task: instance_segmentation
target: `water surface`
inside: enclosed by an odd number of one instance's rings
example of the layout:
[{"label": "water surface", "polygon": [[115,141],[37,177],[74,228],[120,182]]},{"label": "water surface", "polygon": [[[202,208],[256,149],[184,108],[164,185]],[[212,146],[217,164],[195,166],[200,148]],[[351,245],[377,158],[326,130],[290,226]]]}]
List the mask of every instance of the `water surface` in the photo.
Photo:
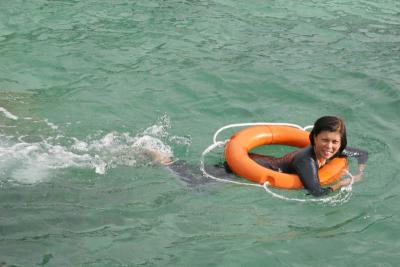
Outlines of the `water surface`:
[{"label": "water surface", "polygon": [[[6,266],[356,266],[396,266],[399,260],[399,174],[400,50],[400,6],[397,1],[342,0],[328,1],[235,1],[223,0],[201,1],[104,1],[100,0],[78,1],[0,1],[0,261]],[[192,188],[165,168],[152,163],[143,151],[151,148],[185,160],[198,167],[202,151],[211,144],[214,132],[223,125],[240,122],[287,122],[305,126],[326,114],[341,115],[347,123],[349,145],[369,150],[370,158],[363,181],[353,187],[351,198],[341,205],[290,202],[274,198],[262,189],[213,182]],[[206,163],[213,164],[223,159],[220,150],[206,158]],[[307,198],[304,191],[288,192],[279,192],[290,197]]]}]

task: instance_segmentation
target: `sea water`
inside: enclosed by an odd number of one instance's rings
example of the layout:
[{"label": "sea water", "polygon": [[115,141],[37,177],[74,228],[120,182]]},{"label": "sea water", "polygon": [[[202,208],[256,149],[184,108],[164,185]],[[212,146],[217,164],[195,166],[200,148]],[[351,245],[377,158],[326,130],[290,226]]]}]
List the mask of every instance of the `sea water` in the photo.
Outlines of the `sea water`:
[{"label": "sea water", "polygon": [[[380,1],[360,0],[308,1],[152,0],[78,1],[70,0],[0,1],[0,266],[397,266],[400,259],[399,175],[400,51],[400,4],[395,0]],[[200,169],[202,153],[212,142],[213,133],[224,125],[242,122],[284,122],[307,126],[325,114],[338,115],[346,120],[349,145],[368,150],[369,159],[362,182],[353,185],[349,199],[336,203],[294,202],[276,198],[261,188],[207,181],[195,187],[189,186],[166,168],[154,163],[146,151],[151,150],[184,160],[192,167]],[[205,164],[214,165],[223,161],[223,149],[217,149],[204,158]],[[288,198],[312,199],[303,191],[272,190]],[[286,153],[288,148],[274,147],[266,152],[277,155]],[[356,173],[356,162],[350,161],[350,171]],[[221,140],[229,138],[233,131],[224,132]],[[201,175],[194,177],[201,181],[206,178]]]}]

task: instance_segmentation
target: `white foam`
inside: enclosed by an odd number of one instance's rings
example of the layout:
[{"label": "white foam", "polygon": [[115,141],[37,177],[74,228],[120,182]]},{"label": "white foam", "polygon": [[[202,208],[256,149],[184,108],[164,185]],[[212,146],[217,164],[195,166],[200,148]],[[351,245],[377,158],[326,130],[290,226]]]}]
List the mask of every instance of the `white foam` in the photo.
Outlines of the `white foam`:
[{"label": "white foam", "polygon": [[[10,180],[25,184],[34,184],[51,178],[56,170],[71,168],[78,168],[91,169],[101,175],[106,174],[108,169],[120,166],[139,166],[143,164],[148,164],[150,160],[145,152],[150,150],[165,155],[172,157],[173,153],[172,148],[166,142],[172,142],[171,139],[177,144],[182,143],[188,144],[190,139],[177,137],[172,138],[168,138],[167,128],[165,124],[157,124],[149,127],[142,132],[132,136],[129,132],[121,133],[114,131],[105,134],[98,138],[88,137],[88,140],[81,140],[77,138],[71,137],[60,136],[35,139],[38,142],[29,142],[29,136],[16,136],[9,138],[0,134],[0,169],[2,173],[0,180]],[[46,124],[50,126],[47,120]]]},{"label": "white foam", "polygon": [[154,125],[150,127],[145,130],[144,133],[145,134],[156,136],[162,136],[164,132],[164,127],[160,125]]},{"label": "white foam", "polygon": [[173,155],[172,150],[170,146],[166,145],[159,139],[148,135],[145,135],[134,139],[134,141],[132,145],[133,148],[150,150],[159,152],[167,155],[172,157]]},{"label": "white foam", "polygon": [[51,170],[71,167],[88,168],[93,168],[97,169],[99,164],[93,161],[91,156],[87,154],[76,154],[70,151],[65,147],[58,145],[53,145],[43,141],[44,142],[30,143],[19,143],[6,146],[2,145],[0,148],[0,167],[5,173],[7,177],[20,183],[29,184],[37,183],[46,179]]},{"label": "white foam", "polygon": [[76,142],[72,145],[72,149],[74,149],[80,151],[88,151],[88,144],[86,142],[78,140],[79,139],[74,138],[72,139]]},{"label": "white foam", "polygon": [[0,107],[0,113],[1,111],[4,115],[6,117],[13,120],[18,120],[18,116],[15,115],[10,112],[4,108],[2,107]]},{"label": "white foam", "polygon": [[56,130],[58,129],[58,126],[53,123],[49,122],[48,118],[47,120],[46,118],[44,121],[51,129]]}]

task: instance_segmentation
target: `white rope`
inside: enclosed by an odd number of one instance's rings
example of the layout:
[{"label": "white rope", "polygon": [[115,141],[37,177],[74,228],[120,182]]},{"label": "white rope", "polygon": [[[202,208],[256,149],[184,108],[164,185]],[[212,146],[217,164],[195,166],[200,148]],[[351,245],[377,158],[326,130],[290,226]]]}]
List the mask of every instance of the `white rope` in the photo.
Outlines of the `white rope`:
[{"label": "white rope", "polygon": [[303,126],[303,130],[305,130],[305,131],[309,129],[311,129],[315,126],[313,125],[309,125],[304,127]]},{"label": "white rope", "polygon": [[222,127],[216,131],[213,138],[213,141],[214,145],[217,141],[216,140],[218,135],[223,131],[230,128],[241,127],[251,126],[272,125],[287,126],[297,128],[302,130],[306,130],[304,128],[298,125],[289,123],[280,123],[262,122],[256,122],[254,123],[244,123],[230,124]]},{"label": "white rope", "polygon": [[283,200],[301,202],[324,202],[322,203],[330,202],[335,196],[330,197],[328,198],[312,199],[308,199],[290,198],[286,197],[282,195],[276,193],[272,191],[268,188],[269,183],[267,182],[266,181],[263,185],[263,187],[267,193],[271,194],[272,196]]},{"label": "white rope", "polygon": [[[290,201],[305,202],[312,202],[333,203],[343,203],[347,201],[350,197],[351,196],[352,186],[354,182],[354,176],[347,170],[346,169],[346,174],[350,176],[351,180],[350,184],[346,186],[343,186],[338,193],[330,197],[315,199],[307,199],[289,198],[275,193],[268,188],[269,183],[268,182],[268,181],[263,184],[263,188],[264,188],[266,192],[270,193],[273,196],[277,198]],[[340,197],[344,194],[347,194],[343,197]]]},{"label": "white rope", "polygon": [[200,168],[204,175],[207,177],[220,182],[230,183],[239,185],[252,186],[257,187],[261,187],[261,185],[253,183],[248,183],[235,181],[227,179],[216,177],[206,172],[205,168],[204,159],[205,155],[212,151],[213,150],[218,147],[222,147],[226,144],[227,140],[225,142],[219,141],[221,142],[217,142],[211,145],[206,149],[203,152],[201,157]]},{"label": "white rope", "polygon": [[[213,143],[202,152],[200,163],[200,168],[204,175],[207,177],[220,182],[230,183],[240,185],[258,187],[263,187],[265,191],[275,197],[283,200],[301,202],[310,202],[329,203],[334,204],[347,202],[351,198],[352,186],[354,182],[354,176],[348,171],[345,172],[351,177],[351,181],[349,185],[342,187],[339,193],[330,197],[314,199],[309,199],[289,198],[271,191],[268,186],[270,183],[266,182],[262,185],[254,183],[249,183],[234,181],[233,180],[216,177],[210,174],[205,170],[205,166],[204,159],[206,155],[218,147],[224,147],[229,140],[221,141],[217,141],[218,135],[223,131],[230,128],[251,126],[266,125],[272,125],[287,126],[297,128],[305,131],[313,127],[313,125],[309,125],[304,127],[294,124],[288,123],[281,123],[259,122],[254,123],[240,123],[227,125],[222,127],[216,131],[213,137]],[[344,195],[344,197],[340,196]]]},{"label": "white rope", "polygon": [[354,183],[354,176],[349,172],[351,171],[346,170],[346,174],[350,176],[351,180],[350,184],[341,188],[341,190],[347,191],[351,191],[352,190],[352,186]]}]

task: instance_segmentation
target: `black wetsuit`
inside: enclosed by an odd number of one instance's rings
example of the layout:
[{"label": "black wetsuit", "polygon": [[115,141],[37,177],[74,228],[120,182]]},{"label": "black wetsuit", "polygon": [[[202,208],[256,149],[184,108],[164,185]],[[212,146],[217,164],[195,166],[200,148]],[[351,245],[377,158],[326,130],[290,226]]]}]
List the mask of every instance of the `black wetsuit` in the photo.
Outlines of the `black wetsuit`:
[{"label": "black wetsuit", "polygon": [[[294,173],[299,176],[304,186],[309,192],[311,194],[315,196],[321,196],[333,191],[331,187],[324,188],[320,186],[318,174],[318,162],[312,146],[308,146],[308,147],[291,152],[280,158],[265,156],[257,154],[250,154],[250,157],[259,164],[275,171],[287,173]],[[356,158],[359,164],[365,164],[368,158],[368,152],[354,148],[346,147],[341,154],[340,154],[335,157],[352,157]]]},{"label": "black wetsuit", "polygon": [[[299,176],[305,188],[314,196],[321,196],[333,191],[330,187],[324,188],[320,186],[318,174],[318,163],[314,151],[310,145],[308,147],[288,153],[284,156],[279,158],[250,153],[249,156],[259,164],[275,171],[287,173],[294,173]],[[189,186],[194,186],[205,183],[208,181],[198,177],[202,177],[202,173],[199,168],[188,164],[182,160],[178,160],[168,166],[168,168],[178,175],[182,181],[186,182]],[[347,147],[338,157],[353,157],[357,159],[359,165],[366,163],[368,156],[367,152],[359,149]],[[228,175],[232,175],[232,172],[226,163],[222,164],[210,166],[206,166],[206,171],[211,174],[217,177],[224,177]]]},{"label": "black wetsuit", "polygon": [[[198,166],[189,164],[184,160],[179,159],[175,161],[171,164],[167,165],[168,169],[169,169],[179,177],[181,181],[185,182],[188,186],[193,187],[200,185],[209,183],[212,180],[204,177],[202,172]],[[231,176],[230,178],[234,179],[235,177],[234,173],[230,169],[228,165],[224,162],[219,164],[211,165],[206,165],[205,168],[206,172],[216,177],[224,177]]]}]

